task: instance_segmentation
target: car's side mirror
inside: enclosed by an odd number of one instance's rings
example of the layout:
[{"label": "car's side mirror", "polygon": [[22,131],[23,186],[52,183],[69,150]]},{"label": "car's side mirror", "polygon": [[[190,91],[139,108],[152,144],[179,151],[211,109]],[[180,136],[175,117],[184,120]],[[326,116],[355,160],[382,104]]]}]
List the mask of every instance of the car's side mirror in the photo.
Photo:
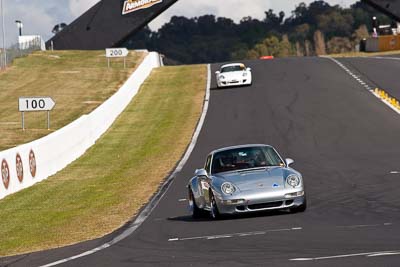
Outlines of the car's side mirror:
[{"label": "car's side mirror", "polygon": [[208,177],[208,175],[205,169],[196,169],[195,174],[197,177]]},{"label": "car's side mirror", "polygon": [[251,68],[249,67],[248,66],[247,71],[251,71]]},{"label": "car's side mirror", "polygon": [[215,74],[218,74],[216,75],[220,74],[220,71],[216,71]]},{"label": "car's side mirror", "polygon": [[286,161],[286,165],[288,166],[294,163],[294,160],[290,158],[286,158],[285,161]]}]

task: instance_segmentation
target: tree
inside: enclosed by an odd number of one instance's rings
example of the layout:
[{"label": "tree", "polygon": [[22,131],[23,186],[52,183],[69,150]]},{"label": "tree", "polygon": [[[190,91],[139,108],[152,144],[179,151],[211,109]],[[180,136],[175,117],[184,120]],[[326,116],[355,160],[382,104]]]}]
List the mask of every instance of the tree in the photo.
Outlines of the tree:
[{"label": "tree", "polygon": [[264,19],[260,20],[250,17],[244,17],[238,24],[228,18],[216,17],[211,15],[189,18],[178,16],[173,17],[155,33],[148,28],[146,28],[134,36],[127,39],[123,45],[132,48],[145,48],[158,51],[165,55],[171,62],[189,64],[194,63],[219,62],[245,58],[257,58],[262,55],[273,55],[279,57],[295,55],[304,55],[308,56],[322,54],[326,52],[351,51],[360,40],[366,37],[371,30],[371,17],[376,15],[382,23],[390,24],[391,20],[364,3],[358,2],[348,8],[344,8],[337,5],[331,5],[324,1],[314,1],[308,5],[304,3],[298,4],[289,17],[285,17],[285,12],[276,13],[271,9],[266,11]]},{"label": "tree", "polygon": [[282,38],[282,42],[281,40],[280,46],[281,46],[279,54],[276,56],[281,57],[287,57],[293,54],[292,47],[292,46],[289,40],[288,35],[283,35]]},{"label": "tree", "polygon": [[356,32],[352,35],[353,41],[355,44],[359,44],[362,39],[369,37],[369,33],[366,25],[362,25],[355,31]]},{"label": "tree", "polygon": [[352,44],[349,38],[345,37],[334,37],[330,40],[329,40],[327,44],[328,52],[332,54],[349,52],[354,50],[353,49]]},{"label": "tree", "polygon": [[304,53],[299,41],[296,41],[296,56],[300,57],[304,56]]},{"label": "tree", "polygon": [[287,35],[284,35],[280,41],[276,36],[272,36],[265,39],[260,43],[257,44],[248,52],[247,57],[251,59],[259,58],[263,56],[285,57],[293,55],[294,53],[292,46],[289,40]]},{"label": "tree", "polygon": [[324,55],[326,54],[326,50],[325,41],[323,33],[319,30],[316,30],[314,34],[314,39],[315,51],[316,55]]},{"label": "tree", "polygon": [[325,33],[328,39],[334,36],[348,36],[352,34],[354,20],[351,14],[345,14],[336,11],[329,13],[329,15],[318,15],[317,20],[318,29]]},{"label": "tree", "polygon": [[311,56],[313,55],[312,50],[313,50],[311,42],[309,40],[305,40],[304,44],[305,48],[305,55],[307,56]]}]

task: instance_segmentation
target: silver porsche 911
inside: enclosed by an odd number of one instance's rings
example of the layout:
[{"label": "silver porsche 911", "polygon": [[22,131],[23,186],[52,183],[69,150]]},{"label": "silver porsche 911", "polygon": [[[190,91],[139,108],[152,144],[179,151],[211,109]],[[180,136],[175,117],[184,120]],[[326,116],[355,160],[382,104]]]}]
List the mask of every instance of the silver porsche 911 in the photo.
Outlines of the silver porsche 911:
[{"label": "silver porsche 911", "polygon": [[215,150],[208,155],[204,169],[195,170],[195,177],[191,178],[188,185],[189,199],[189,204],[194,218],[201,217],[206,214],[210,214],[215,220],[223,214],[237,214],[277,209],[288,209],[294,212],[302,212],[306,210],[306,200],[304,183],[301,174],[288,166],[295,161],[291,159],[284,160],[272,146],[266,145],[242,145]]}]

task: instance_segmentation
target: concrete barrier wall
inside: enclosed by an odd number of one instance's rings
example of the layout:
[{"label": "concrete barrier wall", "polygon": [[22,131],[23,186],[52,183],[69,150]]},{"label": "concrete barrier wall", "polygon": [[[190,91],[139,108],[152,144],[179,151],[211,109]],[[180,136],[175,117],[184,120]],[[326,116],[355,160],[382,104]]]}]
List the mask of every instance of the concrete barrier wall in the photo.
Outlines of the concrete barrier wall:
[{"label": "concrete barrier wall", "polygon": [[160,58],[158,53],[152,52],[147,55],[142,63],[125,83],[117,92],[101,105],[89,114],[81,116],[80,118],[57,131],[42,138],[20,146],[0,152],[1,169],[0,192],[0,199],[19,191],[45,179],[61,170],[85,153],[110,126],[130,102],[153,69],[160,66]]},{"label": "concrete barrier wall", "polygon": [[379,39],[377,38],[367,38],[365,46],[365,51],[368,52],[379,52]]},{"label": "concrete barrier wall", "polygon": [[379,51],[386,51],[399,50],[400,48],[400,36],[396,35],[397,36],[391,35],[387,35],[389,36],[380,36],[379,39]]},{"label": "concrete barrier wall", "polygon": [[387,51],[400,50],[400,36],[398,35],[386,35],[388,36],[383,36],[367,38],[366,43],[366,52],[382,52]]}]

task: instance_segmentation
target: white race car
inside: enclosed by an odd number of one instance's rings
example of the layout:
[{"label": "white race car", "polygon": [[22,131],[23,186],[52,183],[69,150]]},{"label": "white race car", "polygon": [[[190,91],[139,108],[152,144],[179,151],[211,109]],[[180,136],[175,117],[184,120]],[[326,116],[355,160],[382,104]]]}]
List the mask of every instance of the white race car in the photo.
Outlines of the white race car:
[{"label": "white race car", "polygon": [[227,64],[222,66],[220,70],[216,72],[216,76],[217,84],[218,88],[232,86],[251,85],[252,83],[252,77],[251,68],[246,68],[245,64],[239,63],[235,63],[231,64]]}]

